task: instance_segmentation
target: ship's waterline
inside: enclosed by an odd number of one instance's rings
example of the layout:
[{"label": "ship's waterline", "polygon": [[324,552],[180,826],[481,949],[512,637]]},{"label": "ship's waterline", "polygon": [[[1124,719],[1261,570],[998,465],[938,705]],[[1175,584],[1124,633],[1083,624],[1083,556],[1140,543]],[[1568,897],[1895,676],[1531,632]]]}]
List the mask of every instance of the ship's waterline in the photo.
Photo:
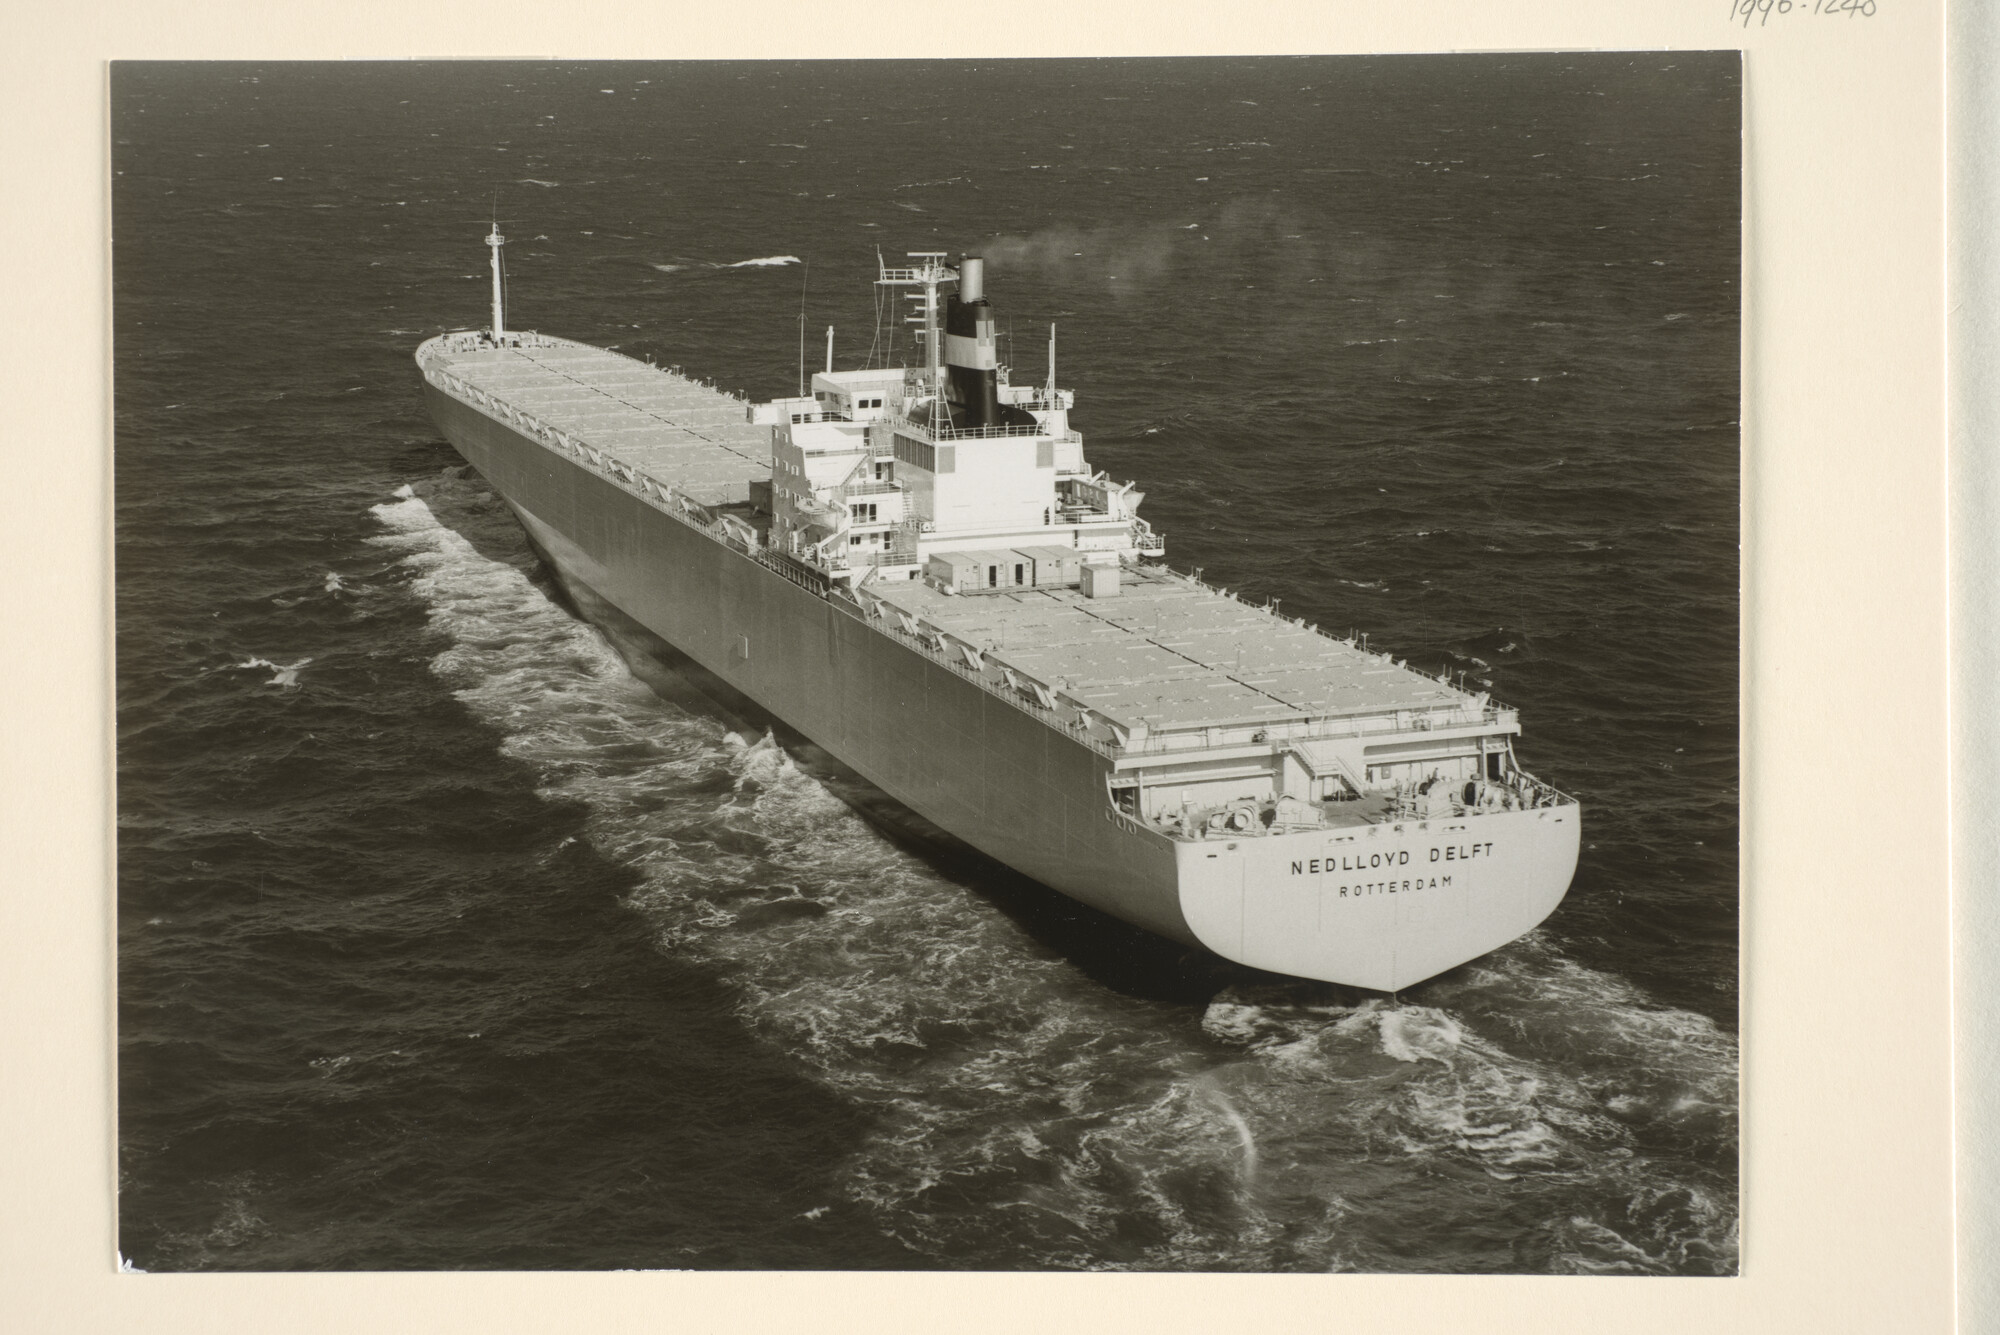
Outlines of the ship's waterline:
[{"label": "ship's waterline", "polygon": [[434,338],[417,352],[433,420],[501,496],[566,581],[582,585],[915,812],[988,855],[1080,901],[1149,930],[1260,969],[1386,991],[1411,985],[1519,938],[1560,903],[1576,864],[1580,821],[1575,802],[1519,769],[1513,754],[1519,718],[1489,700],[1149,563],[1165,543],[1136,513],[1144,494],[1091,468],[1067,417],[1074,396],[1054,385],[1014,386],[991,352],[993,324],[973,257],[956,272],[928,253],[877,281],[919,290],[929,363],[815,374],[812,395],[754,406],[669,370],[561,339],[505,331],[497,294],[492,328]]}]

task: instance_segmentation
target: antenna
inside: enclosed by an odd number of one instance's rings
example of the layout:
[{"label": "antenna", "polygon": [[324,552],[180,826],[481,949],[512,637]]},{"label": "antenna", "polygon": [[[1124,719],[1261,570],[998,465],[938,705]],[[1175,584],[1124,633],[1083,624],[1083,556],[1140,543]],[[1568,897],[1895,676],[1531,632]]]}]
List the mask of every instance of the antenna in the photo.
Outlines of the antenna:
[{"label": "antenna", "polygon": [[1056,385],[1056,324],[1051,322],[1048,345],[1048,368],[1047,395],[1052,408],[1055,404],[1057,394]]},{"label": "antenna", "polygon": [[802,275],[801,302],[799,314],[799,370],[798,393],[799,397],[804,397],[806,392],[805,354],[806,308],[807,283],[809,274],[809,263],[802,263]]},{"label": "antenna", "polygon": [[[864,366],[867,370],[877,366],[876,356],[882,340],[882,322],[884,293],[877,287],[872,290],[874,313],[874,329],[868,354]],[[881,257],[878,245],[877,249],[878,271],[881,267]],[[887,364],[887,354],[885,350],[883,365]]]},{"label": "antenna", "polygon": [[833,370],[834,326],[830,324],[826,330],[826,344],[825,367],[826,372],[830,374]]}]

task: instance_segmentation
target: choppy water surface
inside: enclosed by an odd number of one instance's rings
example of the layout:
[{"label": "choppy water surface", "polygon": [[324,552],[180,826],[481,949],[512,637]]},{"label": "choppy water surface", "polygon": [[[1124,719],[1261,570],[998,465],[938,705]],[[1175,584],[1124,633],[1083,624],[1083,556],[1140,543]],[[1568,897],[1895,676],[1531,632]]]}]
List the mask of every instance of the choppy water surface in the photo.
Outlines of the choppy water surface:
[{"label": "choppy water surface", "polygon": [[[114,80],[120,743],[121,1241],[145,1269],[532,1267],[1131,1268],[1710,1274],[1736,1266],[1737,58],[1686,55],[854,65],[121,66]],[[516,323],[651,355],[760,398],[794,388],[802,298],[815,360],[831,322],[843,365],[888,342],[867,288],[876,250],[982,249],[1018,365],[1040,369],[1050,319],[1093,461],[1140,484],[1177,565],[1474,682],[1524,710],[1529,765],[1586,802],[1586,852],[1567,903],[1530,939],[1392,998],[1253,974],[1107,921],[922,828],[771,721],[713,699],[672,651],[541,571],[507,512],[429,426],[408,354],[424,335],[484,318],[483,226],[499,193]]]}]

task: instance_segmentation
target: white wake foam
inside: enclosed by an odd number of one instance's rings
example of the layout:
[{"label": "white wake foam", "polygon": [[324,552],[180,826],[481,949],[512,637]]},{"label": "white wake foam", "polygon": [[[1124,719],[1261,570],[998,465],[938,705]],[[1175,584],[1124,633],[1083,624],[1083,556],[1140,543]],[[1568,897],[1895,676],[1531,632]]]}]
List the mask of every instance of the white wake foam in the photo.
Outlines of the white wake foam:
[{"label": "white wake foam", "polygon": [[781,255],[754,258],[728,263],[711,261],[698,264],[690,264],[657,262],[650,264],[655,270],[665,273],[679,273],[691,268],[713,271],[740,268],[758,268],[787,266],[803,263],[797,256]]},{"label": "white wake foam", "polygon": [[[630,904],[653,924],[661,948],[711,961],[737,984],[743,1021],[771,1047],[866,1112],[874,1129],[843,1169],[841,1192],[907,1246],[955,1264],[1041,1267],[1406,1269],[1397,1239],[1443,1232],[1455,1247],[1488,1246],[1480,1221],[1502,1191],[1513,1215],[1536,1219],[1530,1268],[1654,1272],[1734,1252],[1727,1193],[1644,1148],[1663,1128],[1693,1140],[1733,1134],[1734,1043],[1699,1017],[1651,1006],[1631,988],[1531,945],[1412,1004],[1376,998],[1349,1005],[1311,984],[1228,990],[1197,1016],[1176,1005],[1126,997],[1093,984],[969,887],[950,882],[869,826],[775,743],[669,704],[637,681],[601,635],[555,606],[526,575],[531,563],[506,511],[478,484],[448,475],[374,509],[444,643],[432,666],[552,798],[581,804],[592,846],[640,874]],[[425,497],[443,504],[462,533],[441,524]]]}]

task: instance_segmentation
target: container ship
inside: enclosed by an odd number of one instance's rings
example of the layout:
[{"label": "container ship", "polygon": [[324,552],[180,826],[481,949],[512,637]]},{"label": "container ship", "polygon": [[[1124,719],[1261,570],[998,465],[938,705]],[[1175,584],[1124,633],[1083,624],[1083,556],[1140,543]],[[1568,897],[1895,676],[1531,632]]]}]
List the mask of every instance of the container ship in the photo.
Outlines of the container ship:
[{"label": "container ship", "polygon": [[1020,385],[999,358],[981,258],[920,251],[874,280],[908,302],[924,365],[833,370],[832,352],[801,395],[756,404],[670,369],[567,339],[505,328],[498,226],[488,235],[494,283],[491,327],[435,336],[416,351],[430,413],[444,436],[510,507],[545,559],[907,807],[978,850],[1075,899],[1142,928],[1261,970],[1386,992],[1405,988],[1509,943],[1545,920],[1567,891],[1579,852],[1579,804],[1520,767],[1516,710],[1167,567],[1164,540],[1138,513],[1144,493],[1091,467],[1069,418],[1075,396],[1056,384],[1052,329],[1047,381]]}]

